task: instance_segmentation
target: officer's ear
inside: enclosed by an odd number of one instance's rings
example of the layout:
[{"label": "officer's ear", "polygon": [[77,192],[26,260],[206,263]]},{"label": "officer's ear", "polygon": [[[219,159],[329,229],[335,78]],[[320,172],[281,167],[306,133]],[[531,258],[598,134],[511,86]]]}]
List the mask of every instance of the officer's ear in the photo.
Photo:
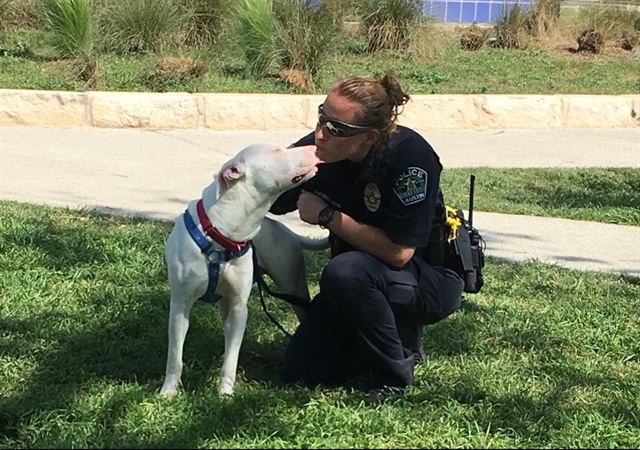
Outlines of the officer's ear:
[{"label": "officer's ear", "polygon": [[374,129],[369,130],[366,135],[367,139],[367,143],[369,146],[373,146],[379,142],[381,138],[381,133],[379,129],[374,128]]}]

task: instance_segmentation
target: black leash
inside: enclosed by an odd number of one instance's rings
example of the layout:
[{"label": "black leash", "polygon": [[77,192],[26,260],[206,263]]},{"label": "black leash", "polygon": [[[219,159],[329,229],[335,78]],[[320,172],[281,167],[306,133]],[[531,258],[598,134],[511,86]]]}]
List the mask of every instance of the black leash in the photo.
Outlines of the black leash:
[{"label": "black leash", "polygon": [[258,294],[263,310],[271,322],[287,336],[292,337],[277,320],[268,310],[264,298],[263,291],[266,291],[270,295],[285,301],[290,304],[305,309],[309,309],[309,302],[306,301],[294,295],[276,292],[271,289],[265,281],[262,271],[257,262],[257,255],[255,246],[253,246],[254,281],[255,281],[258,287]]}]

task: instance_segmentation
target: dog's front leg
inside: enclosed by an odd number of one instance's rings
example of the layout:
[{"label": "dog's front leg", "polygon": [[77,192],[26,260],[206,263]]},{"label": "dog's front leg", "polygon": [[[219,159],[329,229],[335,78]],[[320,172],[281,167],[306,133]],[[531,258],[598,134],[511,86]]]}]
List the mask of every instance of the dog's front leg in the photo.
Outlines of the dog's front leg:
[{"label": "dog's front leg", "polygon": [[175,397],[179,386],[183,365],[183,349],[186,336],[189,326],[189,315],[194,302],[184,298],[172,294],[171,298],[168,331],[168,351],[164,383],[160,391],[161,395],[168,398]]},{"label": "dog's front leg", "polygon": [[248,312],[247,305],[248,299],[248,295],[244,296],[236,296],[226,297],[221,300],[220,307],[222,317],[224,321],[225,351],[223,357],[223,362],[218,387],[219,394],[224,395],[231,395],[234,389],[236,377],[239,354],[246,327]]}]

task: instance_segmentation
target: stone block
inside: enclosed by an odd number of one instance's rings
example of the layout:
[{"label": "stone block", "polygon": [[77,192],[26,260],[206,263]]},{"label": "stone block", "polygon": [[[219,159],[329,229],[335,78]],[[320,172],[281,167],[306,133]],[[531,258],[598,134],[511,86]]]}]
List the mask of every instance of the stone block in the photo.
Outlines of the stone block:
[{"label": "stone block", "polygon": [[618,128],[635,127],[640,126],[640,122],[638,116],[639,111],[635,109],[634,104],[638,104],[640,96],[623,95],[619,96],[591,95],[578,95],[574,96],[567,96],[564,101],[563,110],[563,121],[562,126],[570,128]]},{"label": "stone block", "polygon": [[134,93],[112,92],[89,92],[91,104],[91,125],[96,127],[113,128],[132,128],[185,129],[196,128],[199,123],[199,113],[198,97],[194,95],[185,93]]},{"label": "stone block", "polygon": [[81,127],[87,125],[86,94],[74,92],[57,92],[33,90],[0,90],[0,126],[30,126],[53,127]]},{"label": "stone block", "polygon": [[525,96],[503,95],[484,95],[475,97],[479,128],[499,129],[506,128],[557,128],[561,126],[562,101],[560,96],[534,95]]},{"label": "stone block", "polygon": [[317,120],[316,108],[325,96],[263,94],[202,94],[204,101],[204,127],[216,130],[243,130],[247,129],[262,130],[295,129],[314,127]]},{"label": "stone block", "polygon": [[459,95],[416,95],[411,97],[411,100],[405,105],[402,113],[399,117],[398,123],[418,130],[441,129],[469,128],[478,126],[479,122],[473,96]]}]

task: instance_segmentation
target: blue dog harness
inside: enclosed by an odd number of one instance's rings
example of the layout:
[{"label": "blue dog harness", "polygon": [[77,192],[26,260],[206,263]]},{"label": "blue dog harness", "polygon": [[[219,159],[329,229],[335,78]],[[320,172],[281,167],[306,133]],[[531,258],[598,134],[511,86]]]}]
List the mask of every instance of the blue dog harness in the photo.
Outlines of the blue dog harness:
[{"label": "blue dog harness", "polygon": [[[183,215],[185,225],[191,237],[206,257],[208,264],[208,272],[209,276],[207,289],[204,295],[198,299],[213,304],[220,300],[221,296],[215,293],[219,277],[220,264],[241,256],[245,254],[252,246],[250,241],[244,242],[231,241],[220,234],[218,230],[213,226],[204,212],[202,204],[202,200],[199,200],[197,207],[199,218],[205,233],[200,230],[187,209]],[[225,249],[219,249],[213,244],[215,242],[225,247]]]}]

